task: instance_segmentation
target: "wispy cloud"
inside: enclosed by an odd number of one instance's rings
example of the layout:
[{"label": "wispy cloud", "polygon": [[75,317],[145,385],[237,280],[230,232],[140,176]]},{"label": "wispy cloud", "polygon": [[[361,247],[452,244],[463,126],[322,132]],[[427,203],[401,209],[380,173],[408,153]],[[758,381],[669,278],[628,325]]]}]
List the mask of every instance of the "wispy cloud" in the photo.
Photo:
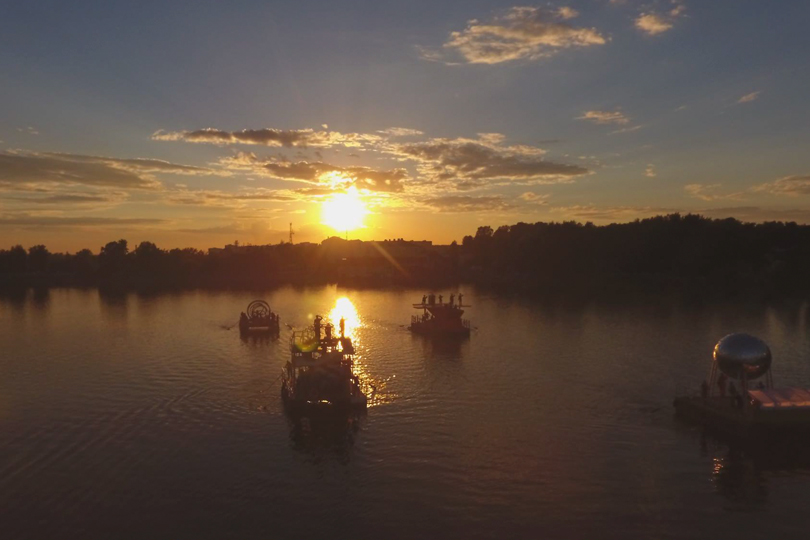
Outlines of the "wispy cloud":
[{"label": "wispy cloud", "polygon": [[635,20],[635,25],[637,29],[646,34],[652,36],[658,35],[666,32],[672,29],[677,19],[685,14],[685,5],[678,1],[674,1],[672,8],[664,12],[649,12],[641,13]]},{"label": "wispy cloud", "polygon": [[423,59],[444,61],[451,63],[454,57],[466,63],[493,64],[517,60],[535,60],[553,55],[564,49],[586,47],[605,44],[607,40],[596,28],[575,27],[564,21],[575,18],[578,14],[576,10],[566,7],[560,8],[555,11],[548,11],[535,7],[512,7],[501,16],[497,16],[485,23],[474,19],[469,21],[467,27],[461,31],[452,32],[443,46],[443,52],[422,49]]},{"label": "wispy cloud", "polygon": [[422,131],[410,128],[394,127],[393,127],[378,131],[378,133],[392,137],[400,137],[415,136],[419,136],[424,134]]},{"label": "wispy cloud", "polygon": [[550,194],[539,194],[532,192],[525,192],[518,197],[526,202],[538,205],[543,205],[547,204]]},{"label": "wispy cloud", "polygon": [[33,215],[20,214],[16,215],[0,217],[0,227],[9,226],[40,228],[56,227],[61,228],[66,226],[81,227],[99,227],[120,226],[157,225],[167,223],[167,220],[154,218],[126,218],[104,217],[85,217],[41,216]]},{"label": "wispy cloud", "polygon": [[629,133],[637,131],[643,128],[643,125],[634,125],[615,130],[608,133],[608,135],[613,135],[618,134]]},{"label": "wispy cloud", "polygon": [[744,192],[720,193],[721,184],[700,184],[694,183],[683,186],[685,190],[691,197],[705,201],[730,200],[739,200],[743,198]]},{"label": "wispy cloud", "polygon": [[219,206],[237,208],[247,206],[248,203],[259,202],[288,202],[297,199],[289,193],[283,190],[260,189],[248,190],[242,190],[235,192],[224,192],[220,190],[192,190],[184,189],[170,193],[167,199],[172,204],[199,206]]},{"label": "wispy cloud", "polygon": [[456,213],[471,212],[488,212],[508,210],[514,206],[500,196],[443,196],[423,200],[423,203],[430,207],[434,208],[441,212],[452,212]]},{"label": "wispy cloud", "polygon": [[96,208],[100,205],[118,203],[126,199],[127,195],[121,192],[98,192],[86,193],[64,192],[55,192],[48,194],[48,191],[31,193],[25,195],[11,194],[15,192],[5,192],[0,189],[0,198],[7,200],[13,200],[23,204],[44,205],[68,205],[72,206],[81,205],[87,205]]},{"label": "wispy cloud", "polygon": [[753,189],[756,191],[763,191],[778,195],[796,196],[803,195],[810,195],[810,175],[794,175],[781,178],[758,186]]},{"label": "wispy cloud", "polygon": [[261,158],[249,153],[241,153],[236,156],[222,159],[220,163],[227,168],[234,170],[243,170],[286,181],[295,181],[326,186],[333,190],[342,190],[352,186],[370,191],[387,192],[399,192],[403,190],[403,183],[409,179],[407,171],[402,168],[383,170],[360,166],[343,167],[319,161],[291,161],[275,158]]},{"label": "wispy cloud", "polygon": [[608,111],[592,110],[584,112],[582,116],[575,119],[591,121],[597,124],[612,124],[625,125],[629,123],[630,119],[619,109],[612,111]]},{"label": "wispy cloud", "polygon": [[760,95],[762,91],[756,91],[745,95],[739,98],[737,102],[739,104],[749,103],[755,101]]},{"label": "wispy cloud", "polygon": [[800,223],[810,223],[810,210],[806,209],[790,209],[772,208],[753,206],[735,206],[733,207],[713,208],[700,210],[700,214],[717,219],[734,218],[743,221],[754,222],[777,221],[794,221]]},{"label": "wispy cloud", "polygon": [[564,219],[572,219],[582,221],[609,222],[626,222],[641,218],[678,212],[678,210],[664,207],[642,206],[598,206],[592,205],[578,205],[555,207],[551,208],[551,212],[562,215]]},{"label": "wispy cloud", "polygon": [[652,164],[648,164],[646,169],[645,172],[645,176],[651,178],[653,178],[657,176],[656,169],[655,171],[655,166]]},{"label": "wispy cloud", "polygon": [[200,130],[170,132],[159,130],[152,134],[152,139],[163,141],[178,141],[224,145],[234,144],[259,145],[271,147],[307,147],[326,148],[336,146],[359,147],[365,144],[378,142],[381,138],[378,134],[343,133],[323,130],[317,131],[311,129],[289,130],[272,128],[252,129],[246,129],[239,131],[226,131],[214,128],[205,128]]},{"label": "wispy cloud", "polygon": [[563,6],[564,7],[559,7],[556,11],[557,16],[562,19],[566,20],[575,18],[579,16],[579,12],[571,7]]},{"label": "wispy cloud", "polygon": [[545,149],[523,145],[506,146],[501,143],[503,136],[499,134],[481,134],[478,139],[454,139],[436,138],[421,142],[398,144],[387,147],[386,151],[401,159],[416,162],[421,182],[431,185],[433,189],[466,190],[501,184],[535,184],[569,182],[574,178],[589,173],[589,169],[576,165],[563,164],[544,160]]},{"label": "wispy cloud", "polygon": [[165,161],[152,159],[126,159],[59,153],[15,152],[0,152],[0,187],[21,186],[27,184],[57,184],[140,189],[158,189],[160,184],[153,175],[159,173],[194,175],[209,175],[218,173],[207,168],[176,164]]}]

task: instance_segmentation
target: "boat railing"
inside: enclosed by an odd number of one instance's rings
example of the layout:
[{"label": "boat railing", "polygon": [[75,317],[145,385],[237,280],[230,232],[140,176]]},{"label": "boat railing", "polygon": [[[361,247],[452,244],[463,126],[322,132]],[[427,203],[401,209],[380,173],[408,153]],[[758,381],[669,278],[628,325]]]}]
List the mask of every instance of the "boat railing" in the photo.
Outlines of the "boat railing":
[{"label": "boat railing", "polygon": [[411,318],[411,325],[418,324],[424,323],[434,318],[429,315],[412,315]]},{"label": "boat railing", "polygon": [[307,328],[300,331],[293,331],[290,338],[290,343],[291,349],[304,352],[316,350],[319,343],[315,336],[314,332],[311,328]]}]

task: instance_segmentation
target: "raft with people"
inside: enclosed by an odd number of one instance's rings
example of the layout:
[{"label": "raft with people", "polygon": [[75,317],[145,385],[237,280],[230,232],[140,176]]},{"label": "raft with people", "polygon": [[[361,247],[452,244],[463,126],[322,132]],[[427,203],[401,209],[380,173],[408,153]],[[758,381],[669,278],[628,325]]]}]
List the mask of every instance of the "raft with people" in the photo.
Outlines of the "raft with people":
[{"label": "raft with people", "polygon": [[677,397],[674,401],[675,413],[682,418],[723,434],[740,438],[765,440],[773,436],[784,435],[791,437],[810,435],[810,389],[789,386],[785,387],[774,387],[771,369],[772,357],[770,349],[765,342],[754,336],[742,332],[725,336],[715,345],[709,379],[702,382],[699,395]]},{"label": "raft with people", "polygon": [[472,306],[463,304],[463,294],[459,294],[456,301],[456,294],[449,295],[449,301],[444,303],[444,296],[431,293],[423,295],[421,303],[413,304],[413,308],[422,310],[421,314],[412,316],[409,330],[415,333],[432,336],[469,336],[471,329],[469,320],[462,318],[465,309]]},{"label": "raft with people", "polygon": [[262,300],[255,300],[249,304],[245,312],[240,313],[239,326],[241,335],[248,335],[254,333],[265,333],[278,335],[280,331],[280,316],[272,311],[268,303]]},{"label": "raft with people", "polygon": [[355,351],[351,338],[345,335],[345,321],[341,318],[339,335],[335,335],[335,328],[331,323],[323,324],[323,318],[319,315],[313,320],[313,325],[301,331],[293,331],[290,341],[291,358],[282,369],[282,399],[289,412],[300,412],[306,410],[323,409],[365,409],[367,405],[367,397],[362,391],[359,378],[354,372],[354,357]]}]

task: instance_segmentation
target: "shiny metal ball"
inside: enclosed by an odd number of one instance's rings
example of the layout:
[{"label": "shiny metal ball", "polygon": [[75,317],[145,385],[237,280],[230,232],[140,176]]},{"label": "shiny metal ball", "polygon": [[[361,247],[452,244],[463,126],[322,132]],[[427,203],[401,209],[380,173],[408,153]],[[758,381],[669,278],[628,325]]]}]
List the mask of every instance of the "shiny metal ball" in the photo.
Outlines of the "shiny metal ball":
[{"label": "shiny metal ball", "polygon": [[744,333],[734,333],[723,337],[715,346],[713,356],[719,368],[724,374],[733,379],[742,379],[744,373],[747,380],[757,379],[767,373],[771,365],[772,359],[771,351],[766,343],[757,337]]}]

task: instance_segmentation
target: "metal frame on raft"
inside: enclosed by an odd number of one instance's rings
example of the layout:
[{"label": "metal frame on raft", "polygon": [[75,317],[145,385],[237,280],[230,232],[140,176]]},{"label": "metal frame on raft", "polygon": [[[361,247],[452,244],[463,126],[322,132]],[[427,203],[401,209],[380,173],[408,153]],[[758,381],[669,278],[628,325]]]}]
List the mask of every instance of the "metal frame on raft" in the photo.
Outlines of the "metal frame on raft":
[{"label": "metal frame on raft", "polygon": [[[723,376],[740,381],[743,397],[747,396],[749,388],[748,383],[765,375],[764,387],[768,389],[773,389],[773,379],[771,369],[771,363],[772,359],[770,350],[766,344],[757,338],[744,334],[732,334],[720,340],[715,347],[710,372],[708,386],[708,396],[713,397],[719,395],[719,377]],[[734,358],[736,351],[730,351],[724,350],[723,345],[727,343],[726,339],[734,336],[748,341],[747,345],[752,345],[759,348],[755,354],[748,354],[748,358],[741,360]],[[736,369],[730,367],[731,372],[738,376],[731,376],[722,372],[720,364],[724,362],[737,364]]]}]

